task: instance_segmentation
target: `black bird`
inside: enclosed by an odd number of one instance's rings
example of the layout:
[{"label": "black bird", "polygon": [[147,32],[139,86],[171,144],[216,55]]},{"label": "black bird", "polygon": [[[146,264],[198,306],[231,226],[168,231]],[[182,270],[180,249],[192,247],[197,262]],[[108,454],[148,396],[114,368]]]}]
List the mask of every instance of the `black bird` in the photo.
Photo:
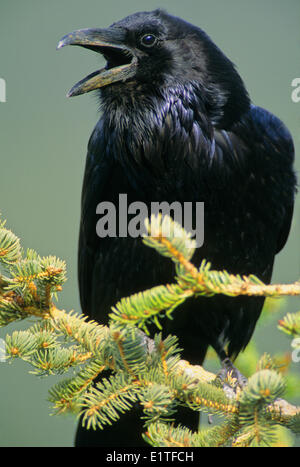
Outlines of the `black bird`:
[{"label": "black bird", "polygon": [[[96,232],[97,215],[96,208],[101,201],[111,201],[118,207],[119,193],[127,193],[128,202],[141,201],[147,204],[154,201],[205,202],[205,232],[204,245],[196,250],[192,261],[198,266],[203,258],[212,262],[212,268],[238,274],[254,274],[266,283],[270,282],[274,258],[286,243],[291,225],[296,181],[293,169],[294,149],[291,135],[282,122],[266,110],[252,104],[243,82],[234,65],[201,29],[159,9],[152,12],[140,12],[127,17],[106,29],[83,29],[64,36],[58,46],[79,45],[102,54],[107,61],[106,67],[81,80],[67,95],[72,96],[99,89],[102,114],[90,138],[83,186],[79,246],[79,286],[83,313],[102,323],[106,323],[112,306],[122,297],[172,281],[174,277],[173,264],[142,243],[141,239],[128,237],[100,238]],[[221,359],[234,358],[248,345],[265,299],[258,297],[218,297],[191,299],[175,312],[173,321],[165,320],[165,332],[177,335],[185,359],[198,364],[202,363],[209,345],[213,347]],[[77,445],[140,445],[141,425],[134,412],[125,416],[111,428],[97,433],[78,428]]]}]

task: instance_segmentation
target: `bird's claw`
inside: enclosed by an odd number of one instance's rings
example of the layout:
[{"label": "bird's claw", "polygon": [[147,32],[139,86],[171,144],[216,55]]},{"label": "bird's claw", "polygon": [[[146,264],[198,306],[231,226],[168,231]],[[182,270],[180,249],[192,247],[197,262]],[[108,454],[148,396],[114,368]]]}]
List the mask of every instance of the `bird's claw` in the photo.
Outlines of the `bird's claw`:
[{"label": "bird's claw", "polygon": [[242,390],[246,386],[248,381],[246,377],[234,366],[229,358],[225,358],[221,363],[222,364],[222,368],[217,375],[217,377],[221,382],[223,386],[229,387],[233,389],[235,393],[239,390]]}]

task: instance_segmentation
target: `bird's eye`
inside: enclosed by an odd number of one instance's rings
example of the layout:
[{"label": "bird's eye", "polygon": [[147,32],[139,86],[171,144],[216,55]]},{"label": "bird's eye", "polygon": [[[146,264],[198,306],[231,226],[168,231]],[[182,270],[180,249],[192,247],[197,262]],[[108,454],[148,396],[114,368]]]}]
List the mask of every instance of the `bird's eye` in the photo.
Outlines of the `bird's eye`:
[{"label": "bird's eye", "polygon": [[154,46],[156,44],[157,40],[156,36],[155,36],[151,34],[147,34],[141,37],[141,43],[143,46],[150,47]]}]

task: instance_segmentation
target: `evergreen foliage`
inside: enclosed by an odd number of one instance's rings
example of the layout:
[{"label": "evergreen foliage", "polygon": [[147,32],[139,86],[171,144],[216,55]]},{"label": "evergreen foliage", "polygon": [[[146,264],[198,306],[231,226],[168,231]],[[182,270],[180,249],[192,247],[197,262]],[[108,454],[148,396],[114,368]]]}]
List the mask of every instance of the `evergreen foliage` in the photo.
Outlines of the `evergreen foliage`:
[{"label": "evergreen foliage", "polygon": [[[112,310],[109,326],[103,326],[77,313],[58,309],[55,300],[66,279],[66,267],[64,262],[53,256],[41,257],[33,250],[23,252],[18,238],[0,222],[0,327],[15,321],[30,318],[28,328],[6,336],[6,352],[8,361],[20,358],[29,364],[36,375],[69,374],[50,390],[49,398],[56,413],[71,412],[82,417],[83,423],[89,428],[99,427],[104,429],[107,424],[117,423],[120,414],[131,409],[133,403],[140,403],[144,412],[145,429],[142,435],[151,446],[273,446],[281,436],[277,426],[283,426],[295,433],[300,433],[300,409],[281,399],[285,391],[287,380],[274,360],[268,355],[262,356],[244,388],[237,388],[235,379],[229,375],[225,384],[214,374],[180,359],[176,336],[168,336],[164,340],[159,332],[151,338],[146,335],[150,323],[155,323],[160,331],[162,317],[170,318],[182,302],[193,296],[201,295],[210,296],[220,293],[232,296],[245,295],[262,295],[272,297],[287,295],[300,295],[300,283],[271,285],[266,285],[254,276],[235,276],[225,271],[214,271],[206,260],[197,268],[190,262],[196,245],[190,235],[168,217],[156,216],[147,221],[147,233],[142,241],[162,255],[175,262],[176,276],[173,284],[159,286],[120,300]],[[195,411],[218,415],[222,419],[218,425],[192,433],[186,427],[174,425],[173,418],[179,405],[184,405]],[[288,315],[278,323],[280,329],[294,338],[300,335],[300,312]],[[100,380],[101,372],[110,369],[111,375]],[[293,346],[300,345],[300,339]]]}]

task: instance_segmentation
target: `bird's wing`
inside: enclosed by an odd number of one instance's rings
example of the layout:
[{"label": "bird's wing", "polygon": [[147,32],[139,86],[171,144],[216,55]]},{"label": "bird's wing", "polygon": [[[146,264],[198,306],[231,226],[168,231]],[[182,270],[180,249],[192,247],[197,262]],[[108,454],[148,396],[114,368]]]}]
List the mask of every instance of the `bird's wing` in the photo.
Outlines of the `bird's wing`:
[{"label": "bird's wing", "polygon": [[261,107],[256,106],[252,106],[251,111],[256,131],[262,137],[258,139],[258,145],[264,147],[264,154],[266,155],[267,163],[274,174],[272,180],[276,179],[281,181],[280,186],[282,190],[278,191],[274,190],[274,197],[278,196],[278,204],[281,208],[281,220],[278,232],[276,254],[280,252],[285,245],[288,238],[291,226],[293,214],[296,182],[296,177],[293,168],[295,153],[293,139],[288,129],[280,119]]},{"label": "bird's wing", "polygon": [[[215,137],[214,172],[222,171],[222,179],[232,184],[233,174],[235,178],[239,172],[245,183],[244,190],[245,196],[249,198],[250,207],[256,205],[255,214],[269,226],[270,234],[274,248],[274,254],[280,253],[285,244],[289,235],[293,215],[296,179],[293,169],[294,155],[294,146],[292,137],[288,130],[281,120],[265,109],[252,105],[250,111],[235,125],[229,131],[215,130]],[[258,210],[264,212],[259,214]]]},{"label": "bird's wing", "polygon": [[286,243],[290,232],[291,227],[294,208],[294,204],[291,204],[286,207],[286,210],[282,225],[282,226],[279,237],[278,236],[277,249],[276,254],[280,252],[282,250]]},{"label": "bird's wing", "polygon": [[82,188],[81,213],[78,254],[78,272],[79,288],[82,311],[86,314],[90,315],[92,295],[93,291],[93,273],[96,257],[97,243],[100,241],[96,234],[96,225],[97,221],[96,212],[96,206],[101,201],[102,195],[107,189],[113,167],[113,163],[109,158],[105,157],[105,153],[102,142],[102,125],[100,120],[96,126],[89,140],[84,179]]}]

